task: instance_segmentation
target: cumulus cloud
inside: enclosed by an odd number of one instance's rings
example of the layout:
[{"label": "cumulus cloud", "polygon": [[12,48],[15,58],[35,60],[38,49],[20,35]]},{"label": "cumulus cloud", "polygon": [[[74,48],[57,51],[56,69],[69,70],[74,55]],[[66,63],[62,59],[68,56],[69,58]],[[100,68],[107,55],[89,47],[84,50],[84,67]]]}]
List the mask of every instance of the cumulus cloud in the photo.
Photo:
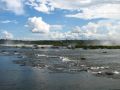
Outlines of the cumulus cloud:
[{"label": "cumulus cloud", "polygon": [[103,20],[99,21],[96,23],[89,22],[87,25],[80,27],[76,26],[78,27],[75,27],[73,31],[71,32],[76,33],[80,36],[82,36],[83,39],[96,39],[101,40],[101,39],[105,40],[112,39],[118,39],[118,37],[120,34],[120,28],[119,30],[120,26],[120,21],[106,20]]},{"label": "cumulus cloud", "polygon": [[64,32],[59,31],[59,28],[60,30],[62,26],[60,25],[51,25],[43,21],[41,17],[33,17],[28,19],[28,23],[27,27],[29,27],[32,32],[40,33],[44,33],[44,35],[42,36],[46,37],[46,39],[58,40],[62,39],[77,40],[95,39],[102,40],[115,40],[115,39],[117,40],[120,35],[120,21],[118,20],[101,20],[97,22],[90,22],[87,24],[83,26],[76,26],[72,29],[70,31]]},{"label": "cumulus cloud", "polygon": [[67,40],[65,39],[70,40],[111,40],[115,41],[119,40],[120,32],[120,21],[118,20],[101,20],[97,22],[90,22],[87,24],[83,26],[77,26],[73,27],[71,30],[64,32],[59,31],[61,30],[52,31],[51,29],[48,33],[40,34],[42,33],[35,34],[31,34],[33,35],[30,40],[34,39],[35,40]]},{"label": "cumulus cloud", "polygon": [[35,33],[37,32],[42,33],[48,33],[50,29],[50,25],[43,21],[42,17],[30,17],[32,18],[28,18],[28,27],[30,27],[31,31]]},{"label": "cumulus cloud", "polygon": [[34,33],[49,33],[50,31],[51,29],[51,31],[54,30],[62,30],[63,26],[61,25],[51,25],[47,23],[44,21],[43,21],[42,17],[30,17],[32,18],[28,18],[28,24],[24,26],[30,28],[30,30]]},{"label": "cumulus cloud", "polygon": [[98,40],[116,40],[120,39],[118,38],[120,35],[120,21],[112,20],[103,20],[96,22],[97,23],[90,22],[86,25],[79,27],[81,26],[75,26],[71,31],[65,32],[53,32],[55,33],[51,32],[50,35],[50,37],[53,39],[58,39],[56,40],[60,39],[64,39],[75,40],[95,40],[93,39]]},{"label": "cumulus cloud", "polygon": [[14,13],[18,15],[20,15],[24,14],[23,2],[22,1],[24,0],[1,0],[0,3],[1,6],[2,4],[2,9],[13,12]]},{"label": "cumulus cloud", "polygon": [[13,39],[13,34],[7,31],[3,31],[2,33],[1,31],[1,38],[4,39]]},{"label": "cumulus cloud", "polygon": [[79,40],[82,39],[80,40],[84,39],[78,34],[80,33],[74,33],[71,31],[67,31],[69,32],[53,32],[49,33],[49,38],[53,40]]}]

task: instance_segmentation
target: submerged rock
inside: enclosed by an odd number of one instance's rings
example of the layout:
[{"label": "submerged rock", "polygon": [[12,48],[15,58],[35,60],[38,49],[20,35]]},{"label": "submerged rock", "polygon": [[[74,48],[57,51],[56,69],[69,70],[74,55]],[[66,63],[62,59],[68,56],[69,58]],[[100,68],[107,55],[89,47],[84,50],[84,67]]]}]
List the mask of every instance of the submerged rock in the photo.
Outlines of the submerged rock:
[{"label": "submerged rock", "polygon": [[6,55],[10,54],[8,51],[2,50],[1,53],[2,54]]},{"label": "submerged rock", "polygon": [[101,52],[104,53],[108,53],[105,51]]},{"label": "submerged rock", "polygon": [[114,75],[114,72],[110,71],[106,71],[102,73],[105,75]]},{"label": "submerged rock", "polygon": [[108,70],[110,71],[104,71],[92,72],[92,74],[94,74],[95,76],[102,77],[113,78],[116,79],[114,78],[119,79],[120,79],[120,75],[118,71],[114,71],[110,70],[112,71]]},{"label": "submerged rock", "polygon": [[84,57],[82,57],[81,60],[86,60],[86,58]]}]

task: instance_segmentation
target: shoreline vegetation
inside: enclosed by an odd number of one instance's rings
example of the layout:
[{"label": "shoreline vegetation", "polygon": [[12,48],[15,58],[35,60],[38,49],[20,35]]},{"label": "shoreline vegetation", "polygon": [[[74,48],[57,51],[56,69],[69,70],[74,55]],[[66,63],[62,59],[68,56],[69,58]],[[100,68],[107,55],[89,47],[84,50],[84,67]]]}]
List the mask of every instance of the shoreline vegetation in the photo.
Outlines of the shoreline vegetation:
[{"label": "shoreline vegetation", "polygon": [[92,40],[47,40],[37,41],[33,41],[17,40],[7,40],[1,39],[0,42],[0,47],[14,47],[18,48],[16,47],[25,48],[33,48],[35,49],[40,48],[44,48],[42,49],[46,48],[61,49],[59,48],[74,49],[80,48],[85,49],[120,49],[120,44],[111,43],[109,44],[103,44],[103,42],[105,43],[107,42],[111,42],[109,41]]}]

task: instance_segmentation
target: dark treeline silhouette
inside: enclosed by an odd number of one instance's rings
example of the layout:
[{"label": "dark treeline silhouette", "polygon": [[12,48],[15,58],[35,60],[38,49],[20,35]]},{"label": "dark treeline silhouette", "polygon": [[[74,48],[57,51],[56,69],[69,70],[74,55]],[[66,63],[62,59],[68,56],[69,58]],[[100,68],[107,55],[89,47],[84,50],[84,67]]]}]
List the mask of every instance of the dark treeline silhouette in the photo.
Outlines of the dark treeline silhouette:
[{"label": "dark treeline silhouette", "polygon": [[[0,44],[7,44],[5,43],[10,44],[26,44],[41,45],[47,45],[60,46],[64,46],[69,47],[69,46],[73,48],[77,48],[92,49],[106,49],[104,48],[109,49],[120,49],[120,45],[118,44],[114,44],[114,43],[106,45],[102,44],[103,43],[100,43],[104,41],[96,40],[40,40],[32,41],[28,40],[30,41],[26,40],[9,40],[1,39],[0,42]],[[106,42],[105,40],[104,42]]]},{"label": "dark treeline silhouette", "polygon": [[98,40],[38,40],[34,41],[20,40],[9,40],[1,39],[0,42],[0,44],[5,44],[7,41],[8,45],[10,41],[10,44],[22,44],[20,43],[25,44],[31,44],[44,45],[48,45],[61,46],[65,46],[70,44],[74,45],[72,44],[77,45],[93,45],[100,44],[100,41]]}]

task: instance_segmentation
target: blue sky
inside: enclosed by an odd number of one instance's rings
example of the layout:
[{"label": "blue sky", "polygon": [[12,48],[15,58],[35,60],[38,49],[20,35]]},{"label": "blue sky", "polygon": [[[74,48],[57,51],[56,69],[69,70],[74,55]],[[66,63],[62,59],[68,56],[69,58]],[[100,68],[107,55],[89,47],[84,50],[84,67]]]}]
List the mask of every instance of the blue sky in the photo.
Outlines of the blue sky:
[{"label": "blue sky", "polygon": [[69,39],[102,39],[106,40],[107,39],[118,39],[118,38],[120,34],[120,6],[120,0],[74,0],[74,3],[73,0],[0,0],[0,38],[9,39],[16,39],[43,40],[47,39],[48,40]]}]

